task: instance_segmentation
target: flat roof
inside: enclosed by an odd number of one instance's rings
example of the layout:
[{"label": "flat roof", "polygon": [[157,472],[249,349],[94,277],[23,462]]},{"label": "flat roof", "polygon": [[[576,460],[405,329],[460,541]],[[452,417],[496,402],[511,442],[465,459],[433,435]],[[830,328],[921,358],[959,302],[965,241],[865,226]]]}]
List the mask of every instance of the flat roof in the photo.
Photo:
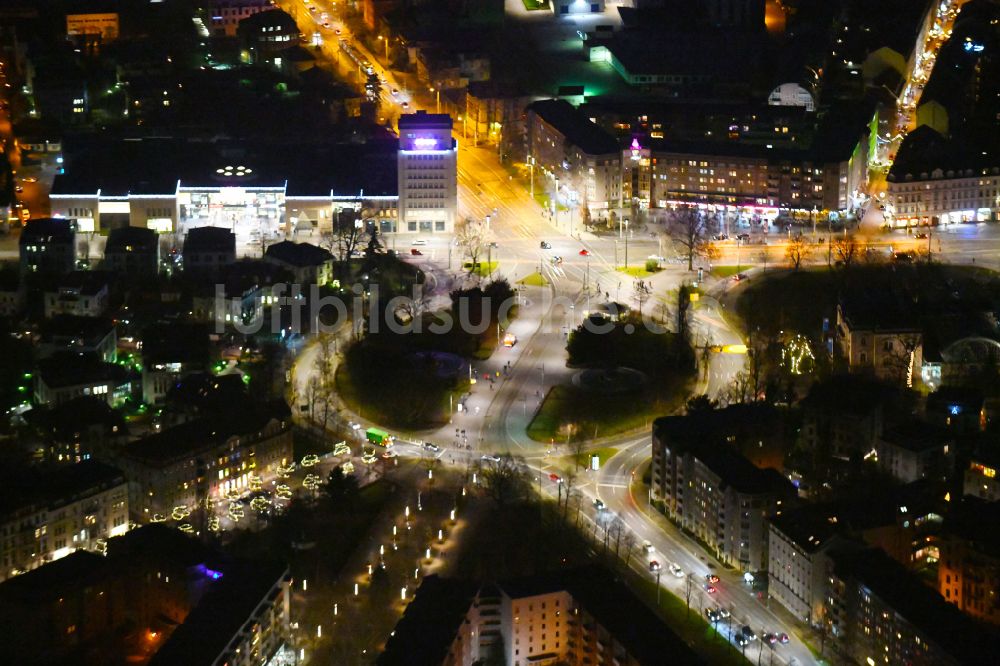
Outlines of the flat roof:
[{"label": "flat roof", "polygon": [[174,196],[179,189],[239,187],[282,190],[288,197],[303,196],[327,197],[365,194],[369,196],[397,196],[396,140],[380,140],[359,144],[327,144],[283,143],[279,145],[173,138],[145,138],[97,141],[82,138],[66,143],[65,173],[56,176],[52,190],[54,197],[93,196],[99,192],[102,198],[137,196]]},{"label": "flat roof", "polygon": [[126,481],[120,470],[94,460],[86,460],[79,463],[44,472],[34,468],[22,469],[9,468],[4,470],[2,474],[3,481],[0,485],[0,515],[5,515],[18,509],[36,504],[52,507],[60,506],[76,498],[89,495],[93,490],[112,485],[124,485]]},{"label": "flat roof", "polygon": [[561,133],[568,141],[589,155],[601,155],[619,153],[622,149],[617,139],[593,122],[581,111],[563,99],[551,99],[532,103],[528,108],[544,121]]}]

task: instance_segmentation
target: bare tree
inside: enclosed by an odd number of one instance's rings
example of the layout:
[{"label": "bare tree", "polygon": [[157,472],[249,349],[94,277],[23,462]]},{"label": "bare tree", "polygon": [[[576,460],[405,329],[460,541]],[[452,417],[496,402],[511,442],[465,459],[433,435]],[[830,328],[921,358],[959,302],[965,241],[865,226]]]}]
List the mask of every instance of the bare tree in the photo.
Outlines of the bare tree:
[{"label": "bare tree", "polygon": [[487,248],[486,233],[486,227],[481,221],[471,218],[466,218],[457,228],[455,232],[455,238],[458,245],[463,248],[464,254],[470,259],[469,275],[475,274],[479,259]]},{"label": "bare tree", "polygon": [[849,268],[855,265],[861,254],[861,246],[853,235],[836,239],[833,243],[833,249],[838,262],[845,268]]},{"label": "bare tree", "polygon": [[630,565],[631,558],[633,555],[637,545],[637,539],[632,531],[625,529],[621,537],[622,546],[624,550],[624,561],[626,568]]},{"label": "bare tree", "polygon": [[[365,233],[365,226],[360,215],[355,211],[349,209],[340,211],[331,221],[331,230],[321,236],[320,245],[336,256],[342,267],[342,271],[346,271],[347,263],[363,242]],[[341,276],[342,280],[347,275],[342,272]]]},{"label": "bare tree", "polygon": [[500,457],[499,461],[491,462],[483,468],[482,473],[484,488],[489,496],[500,506],[505,506],[521,498],[526,494],[530,484],[527,470],[523,460],[508,453]]},{"label": "bare tree", "polygon": [[799,234],[789,240],[786,249],[786,255],[792,266],[793,270],[799,270],[803,262],[808,259],[812,252],[812,247],[802,235]]},{"label": "bare tree", "polygon": [[668,217],[667,228],[667,234],[675,244],[680,246],[687,259],[689,271],[693,270],[694,256],[702,256],[707,252],[715,225],[714,221],[695,208],[684,207],[671,212]]},{"label": "bare tree", "polygon": [[567,520],[568,511],[571,494],[574,492],[578,474],[576,466],[570,468],[566,468],[563,472],[562,476],[563,500],[563,521]]},{"label": "bare tree", "polygon": [[881,361],[885,369],[882,372],[888,375],[893,380],[903,382],[908,386],[912,386],[915,371],[916,353],[922,343],[922,337],[918,332],[896,334],[893,339],[884,341],[888,343],[883,345],[881,356]]}]

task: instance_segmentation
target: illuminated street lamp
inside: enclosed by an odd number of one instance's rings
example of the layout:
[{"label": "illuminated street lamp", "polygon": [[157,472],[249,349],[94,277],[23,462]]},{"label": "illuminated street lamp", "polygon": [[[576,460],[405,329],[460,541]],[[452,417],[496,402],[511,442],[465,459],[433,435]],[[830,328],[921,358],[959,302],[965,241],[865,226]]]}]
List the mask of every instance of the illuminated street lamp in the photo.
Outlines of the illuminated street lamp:
[{"label": "illuminated street lamp", "polygon": [[440,113],[440,87],[435,88],[433,86],[429,88],[429,91],[436,94],[436,113]]}]

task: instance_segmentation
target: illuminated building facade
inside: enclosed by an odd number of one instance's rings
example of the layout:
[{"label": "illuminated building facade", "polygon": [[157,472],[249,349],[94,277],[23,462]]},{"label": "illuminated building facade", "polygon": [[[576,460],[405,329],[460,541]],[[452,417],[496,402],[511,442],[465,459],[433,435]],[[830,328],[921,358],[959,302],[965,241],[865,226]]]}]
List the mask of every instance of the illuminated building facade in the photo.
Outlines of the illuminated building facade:
[{"label": "illuminated building facade", "polygon": [[977,619],[996,625],[1000,624],[1000,599],[997,592],[1000,588],[1000,535],[988,526],[996,525],[1000,517],[1000,509],[997,504],[964,497],[949,514],[945,524],[945,532],[940,542],[940,559],[938,567],[938,588],[941,595],[965,613]]},{"label": "illuminated building facade", "polygon": [[270,10],[273,6],[270,0],[209,0],[207,9],[210,21],[209,28],[214,36],[236,37],[240,21],[252,15],[266,10]]},{"label": "illuminated building facade", "polygon": [[[700,659],[641,603],[605,570],[594,567],[502,581],[481,587],[468,581],[444,579],[436,575],[426,577],[376,662],[380,666],[406,666],[419,663],[464,666],[485,663],[521,666],[540,664],[617,664],[621,666],[661,663],[668,654],[672,663],[700,663]],[[427,622],[437,625],[434,632],[426,632]]]},{"label": "illuminated building facade", "polygon": [[399,233],[453,233],[457,211],[457,143],[452,137],[452,120],[448,114],[429,114],[423,111],[400,116],[398,125],[399,135],[398,166]]},{"label": "illuminated building facade", "polygon": [[125,478],[119,470],[91,460],[63,467],[47,475],[30,473],[5,485],[5,492],[18,496],[6,498],[0,520],[0,551],[3,565],[0,569],[0,580],[31,570],[79,550],[98,551],[108,538],[124,534],[128,529],[128,486]]},{"label": "illuminated building facade", "polygon": [[667,515],[685,528],[692,531],[715,551],[720,560],[743,571],[759,572],[767,569],[769,531],[767,517],[781,514],[782,505],[795,496],[795,489],[776,469],[759,469],[725,441],[699,440],[689,435],[691,421],[684,422],[690,417],[663,417],[654,422],[652,442],[652,491],[654,499],[660,500]]},{"label": "illuminated building facade", "polygon": [[1000,459],[988,452],[979,452],[970,459],[969,465],[964,474],[963,494],[988,501],[995,501],[1000,500],[1000,482],[997,478],[997,470],[1000,465]]},{"label": "illuminated building facade", "polygon": [[114,457],[130,482],[131,512],[135,521],[148,522],[158,517],[170,517],[178,506],[181,513],[189,513],[206,502],[223,502],[230,494],[240,495],[250,491],[255,479],[267,482],[274,478],[279,467],[293,460],[291,426],[287,406],[283,409],[259,406],[250,414],[231,413],[208,416],[181,424],[133,443]]}]

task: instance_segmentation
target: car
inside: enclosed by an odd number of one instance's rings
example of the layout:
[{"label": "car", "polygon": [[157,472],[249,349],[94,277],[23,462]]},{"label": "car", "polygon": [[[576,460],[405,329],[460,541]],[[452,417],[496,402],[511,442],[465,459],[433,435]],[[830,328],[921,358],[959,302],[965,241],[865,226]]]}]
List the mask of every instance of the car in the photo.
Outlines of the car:
[{"label": "car", "polygon": [[789,637],[787,633],[783,632],[778,635],[778,642],[782,644],[786,644],[789,643]]},{"label": "car", "polygon": [[563,261],[562,257],[558,256],[554,256],[550,258],[550,263],[557,266],[562,264],[564,262]]},{"label": "car", "polygon": [[406,109],[409,108],[409,104],[407,101],[403,101],[401,104],[402,108]]},{"label": "car", "polygon": [[335,31],[336,36],[337,35],[341,35],[342,33],[341,29],[339,28],[338,27]]},{"label": "car", "polygon": [[26,177],[22,178],[22,182],[27,183],[35,183],[37,182],[37,178],[28,176],[30,177]]},{"label": "car", "polygon": [[392,449],[389,449],[381,454],[381,458],[385,459],[389,459],[397,457],[396,451]]},{"label": "car", "polygon": [[739,282],[744,281],[748,278],[747,274],[743,273],[735,274],[732,278],[734,282]]},{"label": "car", "polygon": [[749,644],[750,641],[744,636],[741,634],[737,634],[734,638],[734,640],[739,647],[744,647]]},{"label": "car", "polygon": [[740,630],[739,635],[743,636],[748,642],[758,639],[756,635],[753,631],[748,625],[744,625]]},{"label": "car", "polygon": [[718,234],[713,236],[713,240],[718,241],[724,241],[729,239],[729,236],[725,234]]},{"label": "car", "polygon": [[715,586],[708,584],[706,584],[705,587],[706,592],[711,595],[711,594],[715,594],[718,590]]},{"label": "car", "polygon": [[512,348],[517,342],[517,337],[513,333],[507,332],[504,336],[503,341],[503,345],[508,348]]},{"label": "car", "polygon": [[928,238],[928,234],[923,232],[914,235],[915,240],[916,239],[926,239]]},{"label": "car", "polygon": [[423,254],[421,251],[415,248],[411,248],[410,253],[411,255],[418,256],[422,256]]},{"label": "car", "polygon": [[654,573],[660,571],[661,567],[660,563],[654,559],[649,562],[649,570]]},{"label": "car", "polygon": [[714,584],[718,583],[720,579],[717,575],[713,574],[707,574],[705,577],[706,581],[710,584]]},{"label": "car", "polygon": [[330,23],[329,22],[325,22],[324,21],[323,26],[325,29],[329,29],[332,27]]},{"label": "car", "polygon": [[773,633],[767,633],[763,635],[763,641],[770,645],[775,645],[778,641],[778,637]]},{"label": "car", "polygon": [[425,239],[416,239],[411,242],[411,245],[416,246],[426,246],[429,242]]},{"label": "car", "polygon": [[672,575],[676,578],[684,578],[685,574],[681,567],[675,563],[668,567]]},{"label": "car", "polygon": [[720,615],[723,619],[730,617],[731,614],[729,610],[721,607],[718,610],[718,611]]},{"label": "car", "polygon": [[481,458],[481,460],[489,462],[500,462],[501,458],[498,454],[484,454]]},{"label": "car", "polygon": [[318,12],[318,8],[314,6],[310,6],[308,11],[313,14],[317,13]]},{"label": "car", "polygon": [[[643,552],[648,554],[654,552],[655,548],[648,540],[643,542],[642,547]],[[671,566],[676,566],[675,564]]]},{"label": "car", "polygon": [[580,256],[590,256],[591,252],[587,249],[582,249],[578,252]]},{"label": "car", "polygon": [[398,95],[399,91],[398,89],[394,88],[393,87],[390,91],[390,93],[393,97],[394,96]]},{"label": "car", "polygon": [[595,499],[593,503],[593,506],[599,511],[603,511],[606,507],[605,503],[601,500],[599,499]]},{"label": "car", "polygon": [[16,193],[21,193],[23,192],[23,188],[21,185],[17,185],[15,188]]},{"label": "car", "polygon": [[902,263],[908,263],[913,261],[916,255],[912,252],[900,252],[894,252],[892,256],[894,261]]},{"label": "car", "polygon": [[441,449],[438,445],[428,442],[423,445],[424,449],[431,451],[436,453],[441,451]]},{"label": "car", "polygon": [[498,243],[494,241],[489,243],[489,247],[494,249],[498,248]]},{"label": "car", "polygon": [[750,234],[746,233],[743,233],[736,236],[737,240],[744,242],[748,242],[750,239]]},{"label": "car", "polygon": [[660,255],[659,255],[652,254],[647,257],[647,259],[659,262],[660,263],[666,263],[666,260],[667,261],[665,257]]},{"label": "car", "polygon": [[540,249],[551,249],[552,247],[551,243],[546,241],[541,241],[540,244]]},{"label": "car", "polygon": [[706,617],[710,623],[718,622],[721,618],[716,610],[710,608],[706,608],[705,613]]},{"label": "car", "polygon": [[352,421],[348,422],[349,423],[347,424],[350,429],[355,431],[360,430],[361,426],[360,424]]},{"label": "car", "polygon": [[552,473],[550,473],[549,476],[550,481],[557,483],[561,483],[561,478],[558,474]]}]

